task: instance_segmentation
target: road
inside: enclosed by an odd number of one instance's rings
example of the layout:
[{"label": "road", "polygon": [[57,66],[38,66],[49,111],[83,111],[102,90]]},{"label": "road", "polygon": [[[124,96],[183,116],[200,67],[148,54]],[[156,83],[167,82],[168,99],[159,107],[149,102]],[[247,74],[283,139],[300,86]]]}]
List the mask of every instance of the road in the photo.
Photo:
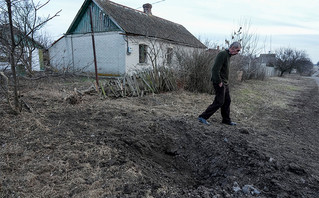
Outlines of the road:
[{"label": "road", "polygon": [[313,74],[312,77],[314,79],[315,79],[318,85],[318,89],[319,87],[319,70]]}]

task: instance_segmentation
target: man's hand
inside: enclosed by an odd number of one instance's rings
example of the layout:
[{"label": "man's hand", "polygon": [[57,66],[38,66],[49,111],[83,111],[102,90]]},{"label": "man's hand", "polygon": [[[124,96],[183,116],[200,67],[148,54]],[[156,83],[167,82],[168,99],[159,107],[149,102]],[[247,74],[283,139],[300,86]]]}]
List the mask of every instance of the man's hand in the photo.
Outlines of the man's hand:
[{"label": "man's hand", "polygon": [[223,85],[222,81],[220,84],[219,82],[219,87],[222,87]]}]

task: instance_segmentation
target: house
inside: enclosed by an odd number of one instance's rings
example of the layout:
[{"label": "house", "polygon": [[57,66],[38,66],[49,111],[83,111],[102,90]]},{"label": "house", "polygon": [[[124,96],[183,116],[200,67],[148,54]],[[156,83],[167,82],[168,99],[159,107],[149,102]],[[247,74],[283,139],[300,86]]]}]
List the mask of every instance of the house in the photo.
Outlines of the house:
[{"label": "house", "polygon": [[269,53],[267,54],[260,54],[259,59],[261,64],[268,67],[273,67],[275,63],[276,59],[276,54]]},{"label": "house", "polygon": [[[28,36],[27,36],[21,31],[18,28],[14,27],[13,30],[15,42],[20,44],[16,48],[16,53],[15,58],[17,62],[16,63],[18,74],[25,74],[26,70],[30,72],[35,71],[40,71],[44,70],[44,58],[46,50],[42,45]],[[11,66],[9,62],[9,58],[10,48],[11,44],[9,43],[10,39],[9,26],[8,24],[2,24],[0,27],[0,71],[10,70]]]},{"label": "house", "polygon": [[261,66],[261,67],[265,73],[266,76],[274,76],[278,75],[278,71],[276,70],[274,66],[275,66],[276,58],[276,54],[269,53],[267,54],[260,54],[260,56],[258,58],[259,62]]},{"label": "house", "polygon": [[206,49],[206,46],[193,36],[186,28],[181,25],[156,16],[152,15],[152,4],[143,4],[144,12],[118,4],[108,0],[85,0],[65,35],[55,42],[49,49],[51,66],[64,70],[80,71],[87,72],[95,72],[95,62],[97,67],[97,73],[100,75],[121,75],[135,71],[139,69],[144,69],[156,66],[166,66],[172,64],[175,59],[175,52],[182,51],[190,52],[196,49]]}]

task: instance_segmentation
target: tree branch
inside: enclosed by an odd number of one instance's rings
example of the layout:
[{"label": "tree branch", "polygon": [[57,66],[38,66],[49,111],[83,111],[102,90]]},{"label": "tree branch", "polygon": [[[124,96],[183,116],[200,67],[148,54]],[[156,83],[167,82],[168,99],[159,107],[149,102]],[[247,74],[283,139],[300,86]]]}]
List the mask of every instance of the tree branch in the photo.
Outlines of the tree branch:
[{"label": "tree branch", "polygon": [[[59,10],[59,11],[54,14],[54,15],[50,17],[49,15],[48,18],[40,23],[34,26],[33,29],[32,28],[29,32],[24,35],[24,38],[26,38],[31,34],[33,34],[33,32],[46,23],[56,17],[60,15],[58,14],[63,10]],[[25,39],[21,39],[16,45],[17,46],[21,44],[21,42]]]}]

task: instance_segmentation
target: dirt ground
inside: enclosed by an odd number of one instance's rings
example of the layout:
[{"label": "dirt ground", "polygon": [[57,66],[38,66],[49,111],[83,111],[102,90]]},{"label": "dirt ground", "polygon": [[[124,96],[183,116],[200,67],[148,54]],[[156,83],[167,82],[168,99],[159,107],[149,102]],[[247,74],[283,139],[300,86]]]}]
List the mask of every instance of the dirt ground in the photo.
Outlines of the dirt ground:
[{"label": "dirt ground", "polygon": [[25,108],[19,116],[8,113],[9,109],[4,99],[0,97],[0,197],[99,197],[150,197],[181,198],[196,197],[205,198],[236,197],[319,198],[319,90],[314,79],[295,76],[281,78],[273,78],[263,81],[248,81],[232,88],[232,119],[239,124],[235,126],[222,125],[219,111],[208,120],[213,124],[207,127],[197,121],[197,117],[213,99],[213,95],[181,91],[129,98],[103,98],[97,94],[86,94],[80,97],[72,104],[66,98],[74,93],[74,88],[85,91],[93,82],[81,78],[49,78],[32,81],[21,81],[23,100],[32,108],[29,113]]}]

